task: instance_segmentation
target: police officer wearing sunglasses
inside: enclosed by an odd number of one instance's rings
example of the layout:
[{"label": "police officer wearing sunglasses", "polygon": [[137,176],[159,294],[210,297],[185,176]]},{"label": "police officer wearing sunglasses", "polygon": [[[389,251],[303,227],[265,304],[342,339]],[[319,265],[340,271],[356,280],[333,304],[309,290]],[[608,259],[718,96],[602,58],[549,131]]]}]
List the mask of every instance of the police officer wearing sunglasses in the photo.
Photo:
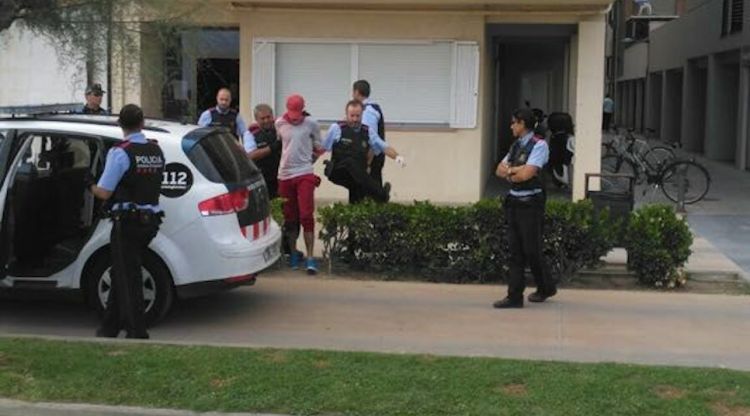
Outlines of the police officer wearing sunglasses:
[{"label": "police officer wearing sunglasses", "polygon": [[109,115],[108,111],[101,107],[103,96],[105,92],[102,88],[101,84],[91,84],[86,90],[85,95],[86,102],[78,112],[82,114],[105,115]]},{"label": "police officer wearing sunglasses", "polygon": [[533,132],[537,122],[534,114],[531,109],[523,108],[512,113],[511,131],[516,139],[509,152],[497,168],[496,175],[510,182],[510,190],[504,202],[504,210],[508,226],[507,232],[510,251],[510,265],[507,297],[494,303],[494,308],[521,308],[524,304],[524,292],[526,285],[524,270],[527,264],[532,272],[537,288],[527,299],[531,302],[542,302],[557,293],[556,284],[552,277],[550,268],[543,254],[543,229],[546,197],[542,177],[542,169],[549,159],[549,149],[547,143]]},{"label": "police officer wearing sunglasses", "polygon": [[126,331],[126,338],[149,338],[146,330],[141,267],[143,256],[150,242],[157,234],[163,213],[159,205],[164,159],[162,151],[155,141],[147,139],[141,131],[144,125],[143,111],[137,105],[127,104],[121,109],[118,122],[124,133],[124,140],[112,148],[108,153],[103,173],[97,184],[91,183],[89,189],[97,198],[107,201],[111,208],[112,229],[111,234],[112,276],[111,289],[101,326],[95,334],[100,337],[117,337],[122,328]]}]

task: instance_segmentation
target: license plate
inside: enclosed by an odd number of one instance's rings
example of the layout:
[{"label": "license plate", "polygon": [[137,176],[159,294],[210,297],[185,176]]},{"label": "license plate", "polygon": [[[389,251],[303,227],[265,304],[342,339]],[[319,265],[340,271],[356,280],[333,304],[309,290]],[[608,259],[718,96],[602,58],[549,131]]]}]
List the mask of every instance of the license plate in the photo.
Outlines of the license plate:
[{"label": "license plate", "polygon": [[265,249],[263,253],[263,257],[265,262],[268,262],[275,258],[279,255],[279,245],[278,243],[270,246]]}]

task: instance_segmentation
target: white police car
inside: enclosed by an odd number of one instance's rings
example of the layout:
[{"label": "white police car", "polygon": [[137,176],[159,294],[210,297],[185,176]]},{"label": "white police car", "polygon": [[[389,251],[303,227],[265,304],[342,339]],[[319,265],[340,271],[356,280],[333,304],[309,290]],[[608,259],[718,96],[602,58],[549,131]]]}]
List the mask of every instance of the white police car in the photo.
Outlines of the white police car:
[{"label": "white police car", "polygon": [[[92,306],[100,310],[105,307],[110,287],[109,239],[111,222],[104,217],[102,204],[85,189],[85,177],[89,171],[97,177],[101,174],[108,149],[123,137],[114,117],[74,115],[37,116],[0,118],[0,267],[0,289],[80,289]],[[271,218],[267,189],[260,172],[225,130],[147,119],[144,131],[147,138],[157,140],[167,158],[160,203],[167,215],[144,260],[143,285],[147,320],[152,323],[164,316],[176,298],[192,297],[227,288],[254,283],[257,273],[275,263],[279,256],[281,229]]]}]

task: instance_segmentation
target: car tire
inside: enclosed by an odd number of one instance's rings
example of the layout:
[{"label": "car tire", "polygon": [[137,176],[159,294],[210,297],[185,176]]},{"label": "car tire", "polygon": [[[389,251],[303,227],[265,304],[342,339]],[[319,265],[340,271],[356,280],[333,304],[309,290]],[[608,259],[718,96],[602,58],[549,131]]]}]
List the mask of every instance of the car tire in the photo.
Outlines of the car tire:
[{"label": "car tire", "polygon": [[[171,308],[175,298],[175,293],[171,276],[168,270],[162,261],[155,253],[149,251],[144,255],[142,268],[144,279],[144,299],[146,303],[145,317],[147,326],[152,326],[165,317]],[[111,256],[109,250],[103,250],[98,253],[91,260],[84,273],[85,290],[87,302],[95,309],[100,316],[104,313],[106,301],[109,293],[109,274],[111,270]]]}]

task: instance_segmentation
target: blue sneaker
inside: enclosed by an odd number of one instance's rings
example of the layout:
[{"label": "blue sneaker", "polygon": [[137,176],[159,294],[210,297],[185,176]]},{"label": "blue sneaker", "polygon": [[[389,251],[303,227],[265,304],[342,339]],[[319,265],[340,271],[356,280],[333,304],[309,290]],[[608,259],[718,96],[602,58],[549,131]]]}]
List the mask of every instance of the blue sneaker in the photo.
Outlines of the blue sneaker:
[{"label": "blue sneaker", "polygon": [[316,261],[313,257],[309,257],[306,261],[306,266],[307,274],[309,275],[313,275],[317,274],[318,270]]},{"label": "blue sneaker", "polygon": [[301,253],[299,251],[295,251],[290,254],[289,261],[289,265],[292,270],[296,270],[299,269],[299,266],[302,259]]}]

